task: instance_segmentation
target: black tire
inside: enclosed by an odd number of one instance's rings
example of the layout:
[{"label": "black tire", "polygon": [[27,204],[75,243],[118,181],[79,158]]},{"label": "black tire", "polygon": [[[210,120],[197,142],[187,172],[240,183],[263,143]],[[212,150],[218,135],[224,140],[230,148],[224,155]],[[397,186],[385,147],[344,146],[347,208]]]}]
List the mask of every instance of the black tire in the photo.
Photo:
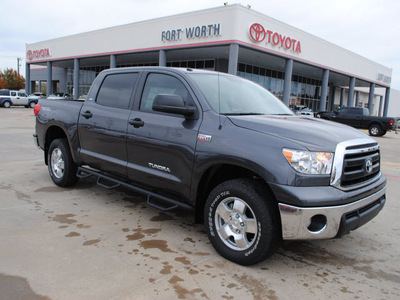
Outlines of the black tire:
[{"label": "black tire", "polygon": [[33,108],[35,108],[33,107],[37,104],[36,103],[32,101],[33,102],[30,102],[28,107]]},{"label": "black tire", "polygon": [[10,101],[6,101],[3,103],[3,107],[6,108],[10,108],[11,104],[11,102]]},{"label": "black tire", "polygon": [[240,265],[251,265],[262,261],[271,256],[279,247],[281,240],[281,227],[279,221],[277,205],[270,195],[266,188],[254,180],[248,179],[236,179],[224,182],[213,189],[209,195],[205,207],[204,220],[207,227],[208,236],[212,245],[219,254],[225,258]]},{"label": "black tire", "polygon": [[369,128],[369,134],[372,136],[378,137],[381,136],[382,132],[382,131],[381,127],[377,124],[372,124]]},{"label": "black tire", "polygon": [[384,130],[382,131],[380,136],[384,136],[387,132],[388,131]]},{"label": "black tire", "polygon": [[61,187],[65,187],[70,186],[74,184],[78,181],[78,177],[76,176],[77,170],[77,166],[73,160],[69,147],[67,139],[63,138],[64,139],[59,139],[53,140],[49,147],[48,156],[48,170],[51,178],[55,184]]}]

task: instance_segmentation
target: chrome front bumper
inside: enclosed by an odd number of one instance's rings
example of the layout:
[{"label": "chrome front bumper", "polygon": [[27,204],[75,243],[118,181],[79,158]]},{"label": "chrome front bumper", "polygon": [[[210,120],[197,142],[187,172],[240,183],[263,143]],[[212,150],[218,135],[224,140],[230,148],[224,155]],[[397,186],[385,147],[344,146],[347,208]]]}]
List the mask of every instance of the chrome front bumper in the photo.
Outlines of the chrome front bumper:
[{"label": "chrome front bumper", "polygon": [[[279,203],[279,207],[282,225],[282,236],[284,240],[320,239],[327,239],[336,237],[341,232],[346,233],[364,224],[374,217],[382,208],[385,202],[386,186],[374,194],[349,204],[337,206],[315,207],[298,207],[285,204]],[[347,226],[349,228],[342,228]]]}]

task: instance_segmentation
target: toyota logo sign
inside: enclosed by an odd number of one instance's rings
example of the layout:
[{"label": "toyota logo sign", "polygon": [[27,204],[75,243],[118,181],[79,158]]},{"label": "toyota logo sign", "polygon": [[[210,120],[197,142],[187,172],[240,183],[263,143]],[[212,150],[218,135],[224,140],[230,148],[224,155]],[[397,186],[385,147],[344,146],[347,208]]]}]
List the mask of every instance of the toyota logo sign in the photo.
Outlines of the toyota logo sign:
[{"label": "toyota logo sign", "polygon": [[257,23],[253,23],[250,27],[249,32],[252,39],[257,42],[261,42],[265,39],[266,35],[266,32],[264,28],[261,24]]}]

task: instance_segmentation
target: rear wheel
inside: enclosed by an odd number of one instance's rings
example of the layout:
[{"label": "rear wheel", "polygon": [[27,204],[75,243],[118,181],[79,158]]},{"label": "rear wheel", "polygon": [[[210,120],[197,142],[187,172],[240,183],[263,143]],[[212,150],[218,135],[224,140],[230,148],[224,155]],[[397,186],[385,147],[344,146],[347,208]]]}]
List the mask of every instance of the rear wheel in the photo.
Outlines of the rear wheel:
[{"label": "rear wheel", "polygon": [[3,107],[5,108],[9,108],[11,105],[12,104],[8,101],[6,101],[3,103]]},{"label": "rear wheel", "polygon": [[50,176],[54,183],[59,186],[63,187],[70,186],[74,184],[78,181],[78,177],[76,176],[77,170],[77,166],[73,160],[72,157],[67,140],[68,139],[57,139],[52,142],[49,148],[48,155],[48,168]]},{"label": "rear wheel", "polygon": [[371,136],[375,136],[376,137],[381,135],[382,131],[381,127],[377,124],[372,124],[369,128],[369,133]]},{"label": "rear wheel", "polygon": [[245,179],[235,179],[223,183],[217,186],[210,194],[206,203],[204,219],[208,230],[208,235],[211,243],[219,254],[225,258],[241,265],[251,265],[259,262],[271,256],[277,249],[280,243],[280,226],[278,220],[278,213],[276,204],[272,200],[266,189],[255,180]]},{"label": "rear wheel", "polygon": [[32,102],[29,103],[29,107],[31,108],[35,108],[33,107],[37,104],[36,103],[32,101]]}]

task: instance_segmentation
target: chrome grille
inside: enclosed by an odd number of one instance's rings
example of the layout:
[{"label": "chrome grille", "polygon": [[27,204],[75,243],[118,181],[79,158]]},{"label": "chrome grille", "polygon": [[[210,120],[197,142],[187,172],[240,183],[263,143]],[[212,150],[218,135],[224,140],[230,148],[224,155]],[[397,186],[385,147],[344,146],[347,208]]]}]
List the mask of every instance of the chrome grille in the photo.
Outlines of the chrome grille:
[{"label": "chrome grille", "polygon": [[331,185],[335,186],[340,189],[346,190],[350,190],[362,187],[368,185],[380,177],[380,155],[379,144],[370,139],[361,139],[341,143],[337,146],[331,180]]},{"label": "chrome grille", "polygon": [[[342,187],[349,187],[358,185],[370,180],[374,178],[379,174],[380,170],[380,154],[379,149],[375,149],[377,150],[370,151],[351,154],[345,154],[344,158],[343,169],[341,184]],[[372,161],[372,165],[369,170],[367,167],[367,162]]]}]

